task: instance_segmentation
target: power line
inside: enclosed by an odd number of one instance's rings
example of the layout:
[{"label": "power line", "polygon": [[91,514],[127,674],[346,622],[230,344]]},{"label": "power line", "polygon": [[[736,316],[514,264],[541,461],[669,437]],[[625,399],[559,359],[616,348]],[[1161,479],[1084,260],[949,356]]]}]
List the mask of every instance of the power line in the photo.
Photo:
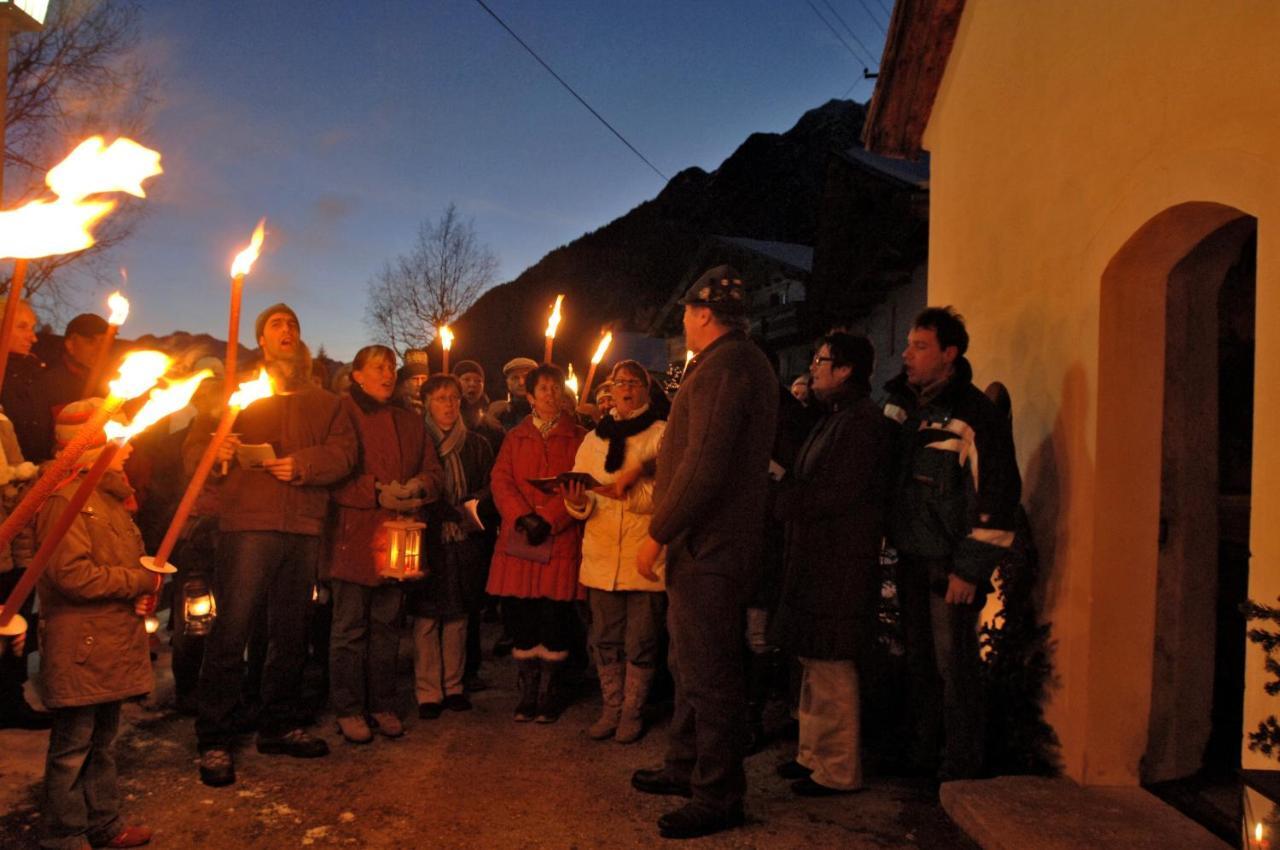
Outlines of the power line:
[{"label": "power line", "polygon": [[804,0],[818,18],[823,22],[837,39],[857,62],[863,65],[864,70],[875,64],[874,60],[868,60],[861,57],[854,51],[852,47],[832,24],[827,20],[813,3],[809,0]]},{"label": "power line", "polygon": [[873,57],[872,65],[878,65],[878,61],[874,60],[875,55],[874,51],[870,50],[858,37],[854,31],[828,0],[821,0],[831,13],[844,27],[851,37],[869,56]]},{"label": "power line", "polygon": [[546,62],[500,17],[482,0],[476,0],[477,4],[481,7],[501,25],[519,44],[577,100],[630,150],[665,182],[669,180],[665,175],[582,97]]},{"label": "power line", "polygon": [[868,16],[882,33],[887,37],[887,31],[884,25],[881,24],[878,16],[874,14],[872,10],[865,0],[856,0],[866,12]]}]

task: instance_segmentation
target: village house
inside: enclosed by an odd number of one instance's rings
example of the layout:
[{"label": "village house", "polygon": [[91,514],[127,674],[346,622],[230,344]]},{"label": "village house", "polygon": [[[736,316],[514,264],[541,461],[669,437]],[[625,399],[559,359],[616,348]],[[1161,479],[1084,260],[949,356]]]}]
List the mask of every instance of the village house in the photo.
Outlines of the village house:
[{"label": "village house", "polygon": [[1247,734],[1280,708],[1280,698],[1267,695],[1263,652],[1246,640],[1238,605],[1247,598],[1274,605],[1280,591],[1280,525],[1266,521],[1280,509],[1280,445],[1266,436],[1280,402],[1280,317],[1280,261],[1271,226],[1280,216],[1280,13],[1272,3],[1056,0],[1034,3],[897,0],[864,138],[868,151],[910,159],[931,156],[928,302],[955,305],[968,320],[977,384],[999,379],[1010,389],[1024,495],[1044,561],[1043,617],[1051,623],[1057,681],[1045,711],[1059,738],[1064,774],[1082,786],[1148,786],[1199,774],[1276,767],[1274,760],[1247,748]]}]

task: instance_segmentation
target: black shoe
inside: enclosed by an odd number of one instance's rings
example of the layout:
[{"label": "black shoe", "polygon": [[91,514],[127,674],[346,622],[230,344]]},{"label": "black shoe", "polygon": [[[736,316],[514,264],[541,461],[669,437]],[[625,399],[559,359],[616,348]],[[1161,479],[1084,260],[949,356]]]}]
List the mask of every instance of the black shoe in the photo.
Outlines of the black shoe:
[{"label": "black shoe", "polygon": [[862,788],[850,789],[838,789],[820,784],[808,776],[797,780],[791,784],[791,790],[797,795],[809,797],[822,797],[847,795],[863,790]]},{"label": "black shoe", "polygon": [[300,727],[278,736],[270,736],[260,733],[257,738],[257,749],[259,753],[273,755],[281,754],[299,758],[317,758],[329,755],[329,748],[326,742],[309,734]]},{"label": "black shoe", "polygon": [[0,729],[9,728],[13,729],[36,730],[50,729],[53,724],[53,716],[50,712],[36,710],[23,700],[12,708],[0,713]]},{"label": "black shoe", "polygon": [[431,720],[438,719],[442,713],[443,707],[442,703],[432,702],[428,703],[419,704],[418,709],[418,715],[420,719],[426,719]]},{"label": "black shoe", "polygon": [[692,793],[688,782],[681,782],[670,777],[665,767],[650,769],[641,769],[634,772],[631,778],[631,784],[634,789],[649,794],[687,797],[692,797]]},{"label": "black shoe", "polygon": [[444,709],[457,712],[467,711],[472,709],[472,704],[468,697],[463,693],[447,695],[444,699],[443,706]]},{"label": "black shoe", "polygon": [[234,762],[229,751],[225,749],[212,748],[201,753],[199,761],[199,773],[201,781],[206,785],[214,787],[220,787],[229,785],[235,782]]},{"label": "black shoe", "polygon": [[778,776],[784,779],[791,780],[805,779],[811,776],[812,770],[793,759],[776,766],[775,770]]},{"label": "black shoe", "polygon": [[463,684],[464,688],[467,693],[478,693],[489,689],[489,684],[477,674],[472,674],[464,677]]},{"label": "black shoe", "polygon": [[681,839],[701,837],[740,826],[745,822],[745,816],[740,805],[727,812],[718,812],[696,803],[690,803],[660,817],[658,821],[660,835],[664,838]]}]

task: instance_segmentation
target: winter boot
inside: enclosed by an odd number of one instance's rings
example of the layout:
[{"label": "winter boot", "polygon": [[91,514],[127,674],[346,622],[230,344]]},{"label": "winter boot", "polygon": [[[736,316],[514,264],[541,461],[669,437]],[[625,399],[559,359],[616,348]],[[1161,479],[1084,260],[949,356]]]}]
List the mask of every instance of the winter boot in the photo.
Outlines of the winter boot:
[{"label": "winter boot", "polygon": [[537,712],[541,671],[540,660],[535,657],[516,658],[519,701],[514,712],[514,721],[519,722],[528,722],[534,719]]},{"label": "winter boot", "polygon": [[637,741],[644,735],[645,729],[643,711],[654,674],[654,669],[641,667],[628,663],[626,667],[626,674],[621,714],[615,737],[617,743],[628,744]]},{"label": "winter boot", "polygon": [[551,659],[545,658],[541,659],[541,688],[538,693],[535,722],[545,724],[549,724],[557,721],[564,708],[562,697],[560,680],[567,653],[552,653],[559,656]]},{"label": "winter boot", "polygon": [[613,736],[618,727],[623,704],[623,689],[624,665],[620,662],[616,661],[608,664],[601,663],[597,665],[603,703],[600,717],[587,731],[592,740],[604,740]]}]

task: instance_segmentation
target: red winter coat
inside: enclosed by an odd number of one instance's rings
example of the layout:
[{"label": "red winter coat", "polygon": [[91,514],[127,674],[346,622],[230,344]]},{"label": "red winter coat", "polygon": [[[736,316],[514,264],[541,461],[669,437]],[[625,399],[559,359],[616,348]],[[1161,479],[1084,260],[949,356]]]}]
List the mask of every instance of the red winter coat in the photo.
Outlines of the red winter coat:
[{"label": "red winter coat", "polygon": [[376,485],[418,477],[427,484],[426,500],[432,501],[439,497],[444,474],[422,419],[416,415],[393,405],[371,405],[367,413],[350,395],[342,397],[342,406],[356,427],[359,440],[359,457],[352,474],[332,490],[331,495],[335,506],[329,571],[330,577],[367,586],[375,586],[384,581],[378,575],[373,553],[376,535],[384,521],[402,518],[399,514],[379,507]]},{"label": "red winter coat", "polygon": [[[491,474],[491,490],[502,520],[486,590],[490,595],[548,599],[567,601],[586,598],[578,581],[583,525],[567,513],[562,497],[544,493],[528,483],[528,479],[549,477],[572,470],[577,450],[587,432],[568,416],[563,414],[544,439],[529,415],[508,434],[503,442]],[[517,518],[534,511],[551,524],[554,541],[550,563],[543,564],[507,555],[506,548]]]}]

